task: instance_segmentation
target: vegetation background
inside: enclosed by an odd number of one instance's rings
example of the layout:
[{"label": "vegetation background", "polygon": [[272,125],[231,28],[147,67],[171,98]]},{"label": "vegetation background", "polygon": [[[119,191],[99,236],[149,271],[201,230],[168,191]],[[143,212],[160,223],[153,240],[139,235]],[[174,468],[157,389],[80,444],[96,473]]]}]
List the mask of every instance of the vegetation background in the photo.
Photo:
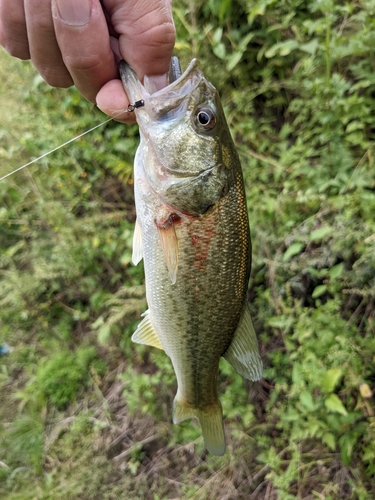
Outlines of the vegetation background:
[{"label": "vegetation background", "polygon": [[[253,267],[249,295],[265,365],[264,379],[255,385],[245,381],[223,360],[219,383],[229,447],[225,457],[211,457],[204,449],[199,426],[189,421],[174,427],[170,420],[176,380],[166,355],[156,350],[132,344],[129,338],[145,307],[142,266],[131,266],[131,242],[135,214],[132,191],[132,163],[138,140],[138,129],[111,122],[14,175],[0,182],[0,344],[8,344],[14,350],[0,359],[0,497],[7,500],[218,499],[310,500],[375,499],[375,407],[373,394],[375,382],[375,168],[375,1],[304,0],[175,0],[174,13],[178,34],[176,52],[183,66],[196,55],[208,77],[219,90],[244,169],[253,240]],[[105,119],[73,89],[61,91],[46,86],[30,66],[0,53],[1,84],[0,177]]]}]

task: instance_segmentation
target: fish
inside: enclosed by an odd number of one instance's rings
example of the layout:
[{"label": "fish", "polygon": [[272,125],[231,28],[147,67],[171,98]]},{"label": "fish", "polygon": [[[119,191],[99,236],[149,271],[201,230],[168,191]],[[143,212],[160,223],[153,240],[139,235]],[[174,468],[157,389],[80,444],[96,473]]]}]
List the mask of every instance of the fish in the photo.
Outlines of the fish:
[{"label": "fish", "polygon": [[177,424],[187,419],[196,417],[200,423],[206,449],[213,455],[224,455],[226,448],[222,409],[218,394],[219,361],[222,356],[245,378],[254,381],[261,379],[263,367],[247,299],[247,294],[251,265],[251,243],[248,215],[241,164],[228,127],[218,92],[203,74],[197,59],[193,59],[182,74],[178,58],[173,57],[167,86],[156,91],[151,78],[145,77],[142,83],[128,64],[121,60],[120,73],[125,91],[132,104],[129,110],[135,112],[140,132],[140,142],[134,159],[134,191],[137,216],[133,241],[133,264],[138,264],[143,258],[148,309],[132,337],[133,342],[163,349],[172,362],[177,381],[177,391],[173,404],[173,422]]}]

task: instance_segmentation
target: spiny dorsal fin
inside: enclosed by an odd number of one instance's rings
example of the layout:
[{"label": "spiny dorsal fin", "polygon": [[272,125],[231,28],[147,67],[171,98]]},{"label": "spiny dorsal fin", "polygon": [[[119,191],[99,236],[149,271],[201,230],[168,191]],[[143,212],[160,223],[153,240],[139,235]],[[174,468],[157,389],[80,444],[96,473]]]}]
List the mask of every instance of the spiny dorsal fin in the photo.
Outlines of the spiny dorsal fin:
[{"label": "spiny dorsal fin", "polygon": [[160,240],[169,274],[172,284],[176,282],[178,266],[178,241],[175,229],[173,222],[172,222],[164,227],[157,225]]},{"label": "spiny dorsal fin", "polygon": [[158,336],[153,325],[152,324],[149,313],[149,309],[142,315],[144,318],[140,323],[132,336],[132,341],[136,343],[148,345],[156,347],[163,350],[163,346],[162,346]]},{"label": "spiny dorsal fin", "polygon": [[141,230],[139,221],[136,219],[135,227],[133,237],[133,244],[132,261],[134,265],[136,265],[142,260],[143,256],[143,247]]},{"label": "spiny dorsal fin", "polygon": [[245,378],[254,381],[258,380],[261,378],[263,370],[263,366],[259,351],[258,344],[249,309],[248,304],[245,303],[240,320],[231,343],[227,350],[222,356]]}]

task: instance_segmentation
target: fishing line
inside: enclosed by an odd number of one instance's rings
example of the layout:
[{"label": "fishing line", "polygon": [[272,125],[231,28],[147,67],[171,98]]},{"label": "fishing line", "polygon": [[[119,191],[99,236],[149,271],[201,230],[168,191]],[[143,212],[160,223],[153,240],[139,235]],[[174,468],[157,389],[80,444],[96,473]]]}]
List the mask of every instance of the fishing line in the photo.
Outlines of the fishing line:
[{"label": "fishing line", "polygon": [[103,122],[82,133],[75,137],[60,145],[29,162],[19,167],[13,171],[7,174],[0,178],[0,182],[1,181],[21,170],[27,167],[45,157],[63,147],[76,140],[98,128],[104,125],[120,115],[124,111],[122,111],[112,118],[110,118]]}]

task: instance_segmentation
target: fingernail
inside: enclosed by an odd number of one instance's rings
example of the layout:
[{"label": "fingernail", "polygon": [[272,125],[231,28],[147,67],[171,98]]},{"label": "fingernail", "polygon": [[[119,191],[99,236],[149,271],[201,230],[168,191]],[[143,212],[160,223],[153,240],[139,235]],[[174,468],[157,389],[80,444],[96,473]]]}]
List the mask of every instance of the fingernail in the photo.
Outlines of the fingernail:
[{"label": "fingernail", "polygon": [[144,78],[144,86],[148,93],[151,94],[167,86],[168,82],[168,76],[167,74],[164,74],[160,75],[154,75],[150,76],[146,75]]},{"label": "fingernail", "polygon": [[61,20],[67,24],[75,26],[81,26],[86,24],[90,20],[91,14],[91,7],[90,0],[56,0],[57,7]]},{"label": "fingernail", "polygon": [[119,40],[111,36],[110,39],[110,45],[113,52],[114,53],[118,63],[123,59],[121,55],[119,47]]}]

